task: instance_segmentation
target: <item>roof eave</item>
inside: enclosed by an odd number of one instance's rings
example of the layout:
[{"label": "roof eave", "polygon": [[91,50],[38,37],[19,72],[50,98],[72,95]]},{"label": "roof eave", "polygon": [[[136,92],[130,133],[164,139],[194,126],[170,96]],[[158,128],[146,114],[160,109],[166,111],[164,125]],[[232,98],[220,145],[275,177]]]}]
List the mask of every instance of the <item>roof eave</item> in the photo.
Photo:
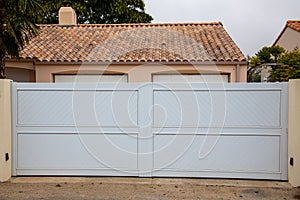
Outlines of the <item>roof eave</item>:
[{"label": "roof eave", "polygon": [[178,62],[158,62],[160,61],[154,62],[64,62],[66,61],[60,62],[56,62],[40,61],[36,61],[35,64],[42,65],[146,65],[144,64],[153,65],[159,64],[168,65],[239,65],[237,64],[243,65],[247,65],[247,61],[245,60],[241,61],[213,61],[193,62],[186,61]]},{"label": "roof eave", "polygon": [[283,30],[282,30],[278,36],[275,41],[272,45],[272,46],[276,46],[277,43],[280,39],[288,27],[286,24]]},{"label": "roof eave", "polygon": [[7,58],[9,57],[5,58],[5,61],[8,62],[36,62],[36,59],[30,58],[25,58],[27,59],[21,58]]}]

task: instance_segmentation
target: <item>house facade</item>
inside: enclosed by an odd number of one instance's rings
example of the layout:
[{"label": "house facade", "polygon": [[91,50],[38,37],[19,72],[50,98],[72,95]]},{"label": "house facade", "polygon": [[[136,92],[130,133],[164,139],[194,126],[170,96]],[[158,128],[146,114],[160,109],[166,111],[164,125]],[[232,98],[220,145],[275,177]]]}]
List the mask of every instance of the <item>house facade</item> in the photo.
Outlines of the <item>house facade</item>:
[{"label": "house facade", "polygon": [[278,45],[284,48],[285,50],[290,51],[294,50],[296,48],[300,48],[300,20],[290,20],[288,21],[287,21],[285,26],[283,30],[281,32],[278,37],[275,41],[273,45],[274,46]]},{"label": "house facade", "polygon": [[246,68],[247,62],[245,57],[224,28],[221,22],[201,23],[176,23],[154,24],[77,24],[75,11],[69,7],[62,7],[59,13],[59,24],[39,25],[39,34],[29,42],[21,52],[19,59],[7,59],[6,64],[7,77],[16,81],[27,82],[66,82],[79,81],[88,82],[92,80],[103,82],[246,82]]}]

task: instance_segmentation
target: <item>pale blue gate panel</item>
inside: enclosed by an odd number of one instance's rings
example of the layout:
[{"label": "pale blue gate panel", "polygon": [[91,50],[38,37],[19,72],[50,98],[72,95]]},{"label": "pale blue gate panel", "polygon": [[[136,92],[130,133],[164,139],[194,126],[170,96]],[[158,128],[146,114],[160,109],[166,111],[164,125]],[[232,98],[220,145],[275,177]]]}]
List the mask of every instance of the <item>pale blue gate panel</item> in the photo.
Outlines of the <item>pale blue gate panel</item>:
[{"label": "pale blue gate panel", "polygon": [[287,180],[287,83],[273,84],[156,84],[150,83],[124,84],[80,84],[12,83],[13,125],[13,176],[31,175],[108,176],[174,177],[203,177]]}]

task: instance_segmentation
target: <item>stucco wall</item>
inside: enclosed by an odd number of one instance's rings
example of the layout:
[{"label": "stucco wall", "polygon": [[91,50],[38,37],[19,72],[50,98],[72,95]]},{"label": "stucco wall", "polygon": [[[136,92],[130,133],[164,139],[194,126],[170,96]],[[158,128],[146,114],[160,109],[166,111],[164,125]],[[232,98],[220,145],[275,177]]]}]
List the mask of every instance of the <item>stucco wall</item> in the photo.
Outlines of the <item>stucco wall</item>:
[{"label": "stucco wall", "polygon": [[17,61],[6,61],[5,66],[6,64],[6,75],[8,79],[19,82],[35,82],[35,66],[33,62],[34,61],[23,61],[21,62]]},{"label": "stucco wall", "polygon": [[[128,74],[128,82],[152,82],[152,74],[163,73],[167,73],[171,74],[175,73],[197,73],[208,74],[215,73],[230,74],[230,82],[237,82],[237,75],[236,77],[237,70],[237,65],[178,65],[160,65],[156,64],[134,65],[128,65],[124,64],[124,65],[67,65],[36,65],[36,82],[53,82],[53,78],[55,74],[100,74],[104,72],[108,74],[121,73]],[[246,65],[240,65],[239,70],[239,82],[246,82]]]},{"label": "stucco wall", "polygon": [[300,185],[300,122],[299,124],[300,118],[300,79],[296,80],[290,80],[289,85],[289,115],[288,138],[288,157],[290,161],[288,167],[288,174],[289,182],[295,187],[299,187]]},{"label": "stucco wall", "polygon": [[300,48],[300,32],[294,30],[288,27],[287,28],[279,39],[275,44],[276,45],[278,45],[289,51],[291,51],[295,49],[296,47]]},{"label": "stucco wall", "polygon": [[8,180],[11,176],[11,107],[10,80],[5,79],[7,80],[0,80],[0,182]]},{"label": "stucco wall", "polygon": [[35,82],[35,71],[31,70],[15,68],[6,68],[6,78],[10,79],[17,82]]}]

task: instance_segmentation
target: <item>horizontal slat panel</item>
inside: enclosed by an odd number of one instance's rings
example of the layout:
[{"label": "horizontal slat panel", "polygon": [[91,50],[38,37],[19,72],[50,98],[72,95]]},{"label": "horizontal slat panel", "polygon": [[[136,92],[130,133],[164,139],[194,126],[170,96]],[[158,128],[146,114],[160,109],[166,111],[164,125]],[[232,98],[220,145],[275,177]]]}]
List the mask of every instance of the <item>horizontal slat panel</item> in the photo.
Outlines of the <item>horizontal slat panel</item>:
[{"label": "horizontal slat panel", "polygon": [[276,172],[280,172],[280,137],[276,136],[214,136],[208,137],[199,135],[195,136],[173,135],[158,135],[154,137],[154,169],[174,169],[192,171],[211,170],[223,172],[240,171],[244,171]]},{"label": "horizontal slat panel", "polygon": [[281,112],[280,101],[280,91],[215,91],[154,91],[154,126],[157,127],[234,127],[249,127],[253,128],[258,127],[281,127],[280,116]]},{"label": "horizontal slat panel", "polygon": [[118,170],[127,169],[137,169],[137,136],[121,135],[96,135],[86,134],[82,135],[60,134],[50,134],[46,135],[34,134],[18,134],[18,153],[17,168],[24,169],[84,169],[88,168],[103,169],[114,169]]},{"label": "horizontal slat panel", "polygon": [[39,126],[64,125],[91,126],[119,126],[130,127],[137,126],[137,91],[66,91],[18,91],[18,125],[41,125]]}]

